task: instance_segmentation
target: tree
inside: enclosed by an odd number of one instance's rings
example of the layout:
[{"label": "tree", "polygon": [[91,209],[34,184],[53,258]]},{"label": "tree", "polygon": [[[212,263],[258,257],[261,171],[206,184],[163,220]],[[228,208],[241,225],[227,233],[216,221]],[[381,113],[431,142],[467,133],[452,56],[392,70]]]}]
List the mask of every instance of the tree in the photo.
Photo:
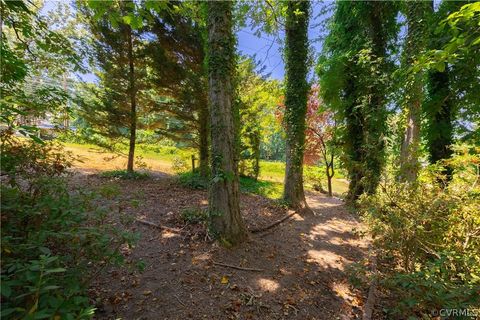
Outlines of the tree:
[{"label": "tree", "polygon": [[315,165],[319,160],[323,161],[325,168],[325,172],[327,179],[328,194],[331,198],[333,196],[332,185],[332,179],[335,173],[334,166],[334,159],[336,151],[336,143],[335,139],[336,123],[333,112],[322,107],[319,97],[319,86],[315,84],[311,88],[307,105],[307,116],[306,121],[307,125],[306,134],[306,147],[304,157],[304,161],[306,164]]},{"label": "tree", "polygon": [[[399,176],[402,181],[412,182],[416,181],[420,166],[419,162],[420,150],[423,91],[424,83],[424,73],[420,71],[418,72],[410,72],[406,74],[404,93],[404,110],[407,118],[405,131],[401,147],[400,160],[400,171]],[[408,27],[404,53],[404,62],[407,68],[414,63],[425,50],[427,41],[429,16],[429,9],[430,3],[426,1],[414,1],[405,4],[407,23]]]},{"label": "tree", "polygon": [[309,17],[310,5],[309,1],[290,1],[287,3],[286,22],[285,64],[286,72],[285,109],[284,119],[286,132],[286,168],[284,184],[283,199],[293,208],[299,210],[308,211],[308,206],[305,199],[303,183],[303,158],[305,139],[305,120],[309,87],[306,78],[307,74],[308,38],[307,34]]},{"label": "tree", "polygon": [[202,23],[190,17],[185,12],[187,4],[180,4],[173,2],[168,2],[168,14],[152,11],[151,15],[153,22],[149,24],[149,28],[156,36],[156,40],[152,42],[149,52],[152,56],[154,75],[153,79],[158,92],[156,102],[159,107],[159,111],[155,116],[155,120],[152,126],[156,132],[173,140],[185,143],[198,148],[200,164],[199,166],[201,175],[206,177],[208,173],[209,145],[207,88],[206,71],[203,63],[205,59],[204,45],[203,41],[204,27]]},{"label": "tree", "polygon": [[240,122],[240,156],[239,171],[240,175],[249,176],[257,180],[260,170],[260,160],[262,141],[271,144],[276,142],[271,140],[272,134],[275,130],[280,131],[280,126],[277,122],[274,116],[274,111],[277,106],[280,93],[280,89],[276,81],[264,78],[254,70],[256,66],[252,59],[242,57],[237,66],[237,103],[239,104]]},{"label": "tree", "polygon": [[69,93],[56,83],[64,74],[71,70],[79,70],[79,57],[74,51],[70,42],[61,33],[50,30],[46,18],[39,15],[40,8],[22,1],[0,1],[0,14],[2,21],[0,40],[1,59],[0,68],[0,119],[3,129],[13,132],[17,130],[22,134],[38,141],[38,129],[36,125],[36,119],[41,118],[50,113],[55,113],[64,106]]},{"label": "tree", "polygon": [[209,220],[212,233],[225,245],[234,245],[243,241],[248,235],[241,214],[239,204],[239,190],[237,162],[237,144],[235,122],[236,113],[234,109],[233,98],[234,93],[235,51],[235,39],[233,34],[232,3],[227,1],[211,2],[206,3],[207,8],[208,50],[207,57],[209,88],[209,99],[211,114],[210,118],[211,128],[211,162],[212,178],[209,190]]},{"label": "tree", "polygon": [[136,140],[139,112],[138,107],[141,100],[146,98],[145,93],[148,85],[147,76],[146,59],[144,59],[145,43],[140,36],[140,32],[135,29],[140,29],[143,22],[138,16],[138,9],[136,3],[132,1],[108,2],[109,7],[117,13],[112,16],[104,10],[107,4],[100,2],[92,2],[87,5],[83,5],[79,8],[86,15],[90,32],[94,35],[93,46],[95,53],[94,67],[99,68],[99,90],[95,104],[86,104],[84,114],[85,118],[98,127],[98,133],[113,139],[119,139],[128,138],[128,155],[127,172],[133,172]]},{"label": "tree", "polygon": [[[427,126],[425,131],[430,163],[434,163],[448,159],[453,155],[451,147],[454,142],[454,133],[466,139],[478,136],[478,121],[480,110],[478,102],[480,98],[480,90],[478,90],[478,80],[480,76],[480,70],[478,66],[478,56],[480,52],[480,32],[477,27],[480,19],[480,5],[476,3],[461,2],[442,2],[438,11],[432,13],[436,28],[430,30],[430,50],[420,67],[428,66],[428,73],[427,90],[424,105]],[[446,166],[444,172],[451,179],[452,171],[450,167]]]},{"label": "tree", "polygon": [[350,181],[348,199],[353,202],[364,192],[371,194],[376,191],[385,162],[386,108],[387,100],[386,96],[392,65],[386,54],[388,50],[394,51],[393,42],[397,32],[396,16],[397,12],[396,3],[365,1],[363,2],[338,2],[330,26],[330,31],[325,41],[324,52],[320,59],[317,71],[320,77],[320,88],[323,101],[338,114],[342,133],[340,139],[343,143],[343,159],[349,174]]}]

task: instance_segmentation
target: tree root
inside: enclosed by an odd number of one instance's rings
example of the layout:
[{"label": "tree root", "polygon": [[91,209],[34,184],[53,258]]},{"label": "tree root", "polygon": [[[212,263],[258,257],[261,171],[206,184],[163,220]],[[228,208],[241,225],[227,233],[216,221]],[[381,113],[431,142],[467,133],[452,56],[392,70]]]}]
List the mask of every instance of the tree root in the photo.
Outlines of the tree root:
[{"label": "tree root", "polygon": [[266,231],[272,228],[286,220],[293,216],[293,215],[297,213],[297,212],[294,211],[286,215],[280,219],[270,224],[265,227],[253,229],[248,230],[252,233],[258,233]]}]

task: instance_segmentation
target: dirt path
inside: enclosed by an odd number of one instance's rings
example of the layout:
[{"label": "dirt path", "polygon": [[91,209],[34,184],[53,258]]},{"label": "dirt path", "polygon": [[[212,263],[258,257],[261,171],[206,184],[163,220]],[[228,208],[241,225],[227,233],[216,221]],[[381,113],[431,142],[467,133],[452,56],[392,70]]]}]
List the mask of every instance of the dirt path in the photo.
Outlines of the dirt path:
[{"label": "dirt path", "polygon": [[[362,227],[345,209],[341,201],[314,194],[308,195],[308,202],[315,212],[315,216],[304,218],[296,214],[289,220],[262,234],[252,234],[248,242],[234,249],[225,249],[208,240],[203,225],[185,225],[179,216],[186,210],[205,209],[207,205],[207,195],[204,191],[186,189],[177,185],[173,178],[160,177],[141,181],[112,181],[93,175],[83,175],[80,182],[95,188],[110,184],[120,187],[124,210],[130,215],[156,223],[183,229],[180,234],[161,230],[137,223],[133,225],[132,230],[140,233],[140,239],[134,249],[124,251],[125,258],[135,261],[142,260],[146,266],[143,272],[116,268],[99,277],[91,290],[92,297],[97,301],[97,319],[335,319],[357,319],[361,312],[364,293],[352,292],[347,283],[346,267],[349,263],[361,260],[366,252],[366,242],[358,238],[352,230]],[[267,199],[252,195],[242,195],[242,213],[250,229],[267,225],[285,215],[286,211]],[[217,262],[243,267],[263,269],[259,272],[239,270],[213,264]],[[135,201],[139,206],[125,205]]]}]

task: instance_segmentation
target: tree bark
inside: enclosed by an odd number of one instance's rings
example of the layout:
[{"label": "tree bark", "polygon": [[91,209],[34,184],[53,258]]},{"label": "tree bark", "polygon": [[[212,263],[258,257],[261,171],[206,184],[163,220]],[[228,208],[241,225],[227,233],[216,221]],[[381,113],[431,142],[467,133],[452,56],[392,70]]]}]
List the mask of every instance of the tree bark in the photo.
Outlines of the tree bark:
[{"label": "tree bark", "polygon": [[[400,154],[400,170],[399,177],[401,181],[412,183],[416,181],[420,167],[419,161],[420,149],[421,120],[423,93],[423,73],[420,72],[407,75],[404,101],[407,114],[407,121]],[[418,54],[422,52],[426,48],[427,16],[429,6],[429,2],[420,1],[416,2],[407,3],[407,23],[408,27],[405,52],[405,62],[407,67],[413,64],[417,58]]]},{"label": "tree bark", "polygon": [[204,103],[206,104],[200,108],[199,115],[199,155],[200,159],[199,165],[200,175],[203,177],[207,177],[208,175],[209,147],[208,140],[209,131],[208,130],[208,103]]},{"label": "tree bark", "polygon": [[128,46],[129,73],[129,91],[131,108],[130,113],[130,131],[129,148],[127,168],[127,172],[133,173],[134,167],[134,159],[136,139],[137,114],[136,111],[136,99],[135,76],[135,71],[133,49],[133,44],[132,29],[128,24],[126,27]]},{"label": "tree bark", "polygon": [[[453,152],[450,148],[453,142],[453,127],[454,115],[452,101],[450,97],[449,81],[449,69],[447,68],[444,72],[436,71],[432,71],[429,75],[429,94],[431,98],[430,104],[427,108],[427,112],[429,120],[429,126],[427,138],[428,143],[429,159],[432,164],[442,160],[450,158]],[[447,169],[447,175],[451,176],[451,169]]]},{"label": "tree bark", "polygon": [[[306,125],[305,120],[309,87],[306,78],[307,74],[308,38],[307,32],[308,26],[310,3],[307,1],[288,1],[287,6],[286,31],[285,60],[286,70],[285,115],[284,119],[287,138],[286,141],[286,167],[284,185],[283,198],[293,209],[304,212],[310,212],[305,198],[303,182],[303,159],[305,139],[305,133]],[[303,14],[295,14],[300,10]]]},{"label": "tree bark", "polygon": [[247,233],[240,211],[239,202],[239,189],[236,150],[236,143],[235,112],[233,104],[233,74],[235,70],[235,40],[232,31],[232,3],[228,1],[220,2],[207,2],[208,51],[208,67],[211,133],[211,147],[212,155],[211,159],[212,179],[209,190],[209,214],[210,230],[213,234],[222,244],[228,246],[235,245],[246,239]]}]

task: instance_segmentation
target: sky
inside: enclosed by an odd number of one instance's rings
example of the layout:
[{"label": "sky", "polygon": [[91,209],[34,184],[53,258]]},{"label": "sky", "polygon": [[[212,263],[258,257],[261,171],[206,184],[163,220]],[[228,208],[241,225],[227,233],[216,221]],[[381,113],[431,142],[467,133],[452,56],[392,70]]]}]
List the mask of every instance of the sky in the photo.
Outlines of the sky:
[{"label": "sky", "polygon": [[[274,41],[274,37],[263,33],[260,38],[254,35],[254,30],[249,27],[241,28],[237,33],[238,40],[237,49],[240,53],[252,56],[255,56],[255,61],[259,62],[258,70],[264,75],[274,79],[283,80],[285,72],[283,59],[280,45]],[[322,3],[318,1],[312,1],[312,12],[309,25],[308,35],[310,44],[315,55],[321,51],[322,47],[321,41],[318,40],[320,35],[320,29],[318,23],[327,18],[327,15],[319,16],[322,5],[328,4],[329,0]],[[279,38],[284,39],[284,32],[280,32]]]},{"label": "sky", "polygon": [[[255,30],[248,26],[240,29],[236,32],[237,38],[237,49],[239,53],[253,57],[258,65],[256,70],[264,76],[279,80],[283,80],[285,72],[281,49],[281,44],[275,41],[275,37],[267,34],[263,34],[259,36],[254,35]],[[320,34],[320,29],[318,23],[327,17],[323,16],[319,16],[320,9],[323,4],[318,1],[312,1],[312,11],[308,33],[310,44],[315,55],[321,51],[321,42],[317,40]],[[45,13],[54,8],[59,1],[47,0],[42,10]],[[96,77],[92,74],[84,74],[78,76],[83,80],[89,82],[94,82]],[[283,42],[284,34],[282,30],[278,36]],[[329,0],[322,3],[329,3]]]}]

